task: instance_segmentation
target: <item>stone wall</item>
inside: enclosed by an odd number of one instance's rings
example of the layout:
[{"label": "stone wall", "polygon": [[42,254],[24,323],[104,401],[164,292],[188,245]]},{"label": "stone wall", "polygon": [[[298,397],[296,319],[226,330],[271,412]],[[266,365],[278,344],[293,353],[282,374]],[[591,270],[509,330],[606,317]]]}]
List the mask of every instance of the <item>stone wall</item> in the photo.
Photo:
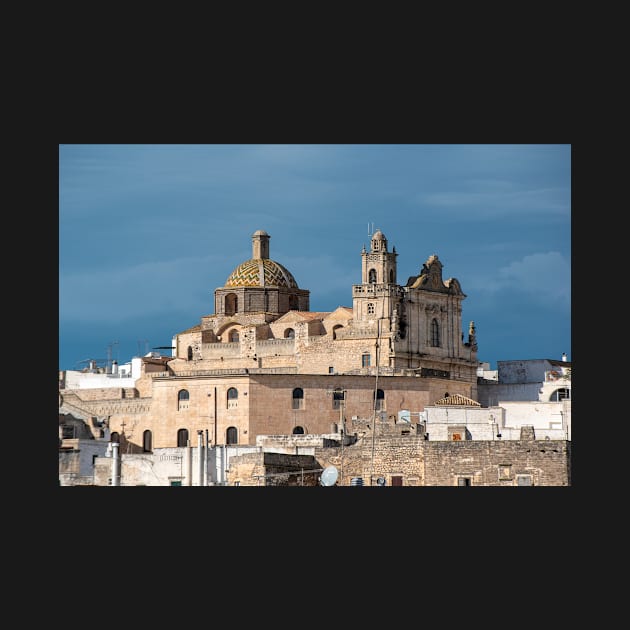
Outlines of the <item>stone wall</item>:
[{"label": "stone wall", "polygon": [[472,486],[511,486],[518,485],[518,475],[530,478],[533,486],[570,486],[570,442],[543,440],[516,440],[508,441],[424,442],[425,486],[458,486],[458,479],[469,479]]},{"label": "stone wall", "polygon": [[271,452],[262,452],[260,453],[251,453],[231,458],[228,480],[229,486],[318,486],[322,468],[312,455],[293,455]]},{"label": "stone wall", "polygon": [[[261,451],[259,447],[234,447],[228,461],[223,459],[221,447],[210,449],[208,470],[210,485],[249,486],[319,486],[322,471],[331,465],[337,469],[337,486],[352,486],[354,478],[360,478],[365,486],[378,486],[377,480],[382,479],[385,486],[419,487],[424,486],[567,486],[571,485],[571,443],[566,441],[534,440],[531,432],[523,431],[523,439],[508,442],[494,441],[429,442],[413,431],[408,435],[393,435],[389,426],[381,435],[367,434],[355,441],[344,443],[322,437],[320,446],[307,447],[314,453],[293,454],[288,452]],[[132,455],[121,453],[121,485],[171,485],[171,481],[178,480],[181,485],[199,486],[198,463],[198,448],[162,449],[152,454]],[[60,455],[60,485],[78,485],[82,484],[77,451]],[[94,466],[94,485],[110,485],[112,458],[97,456]],[[264,448],[273,448],[273,438],[269,435]],[[284,445],[286,436],[279,436]]]},{"label": "stone wall", "polygon": [[[333,465],[338,470],[337,485],[350,486],[353,478],[362,478],[364,486],[377,485],[377,478],[384,478],[386,486],[456,486],[460,485],[481,486],[566,486],[570,485],[570,443],[565,441],[529,440],[506,442],[479,441],[475,442],[427,442],[419,435],[392,437],[379,437],[372,442],[371,436],[367,436],[355,444],[344,448],[316,448],[314,458],[320,470]],[[258,457],[255,475],[268,475],[288,470],[292,459],[297,456],[272,454],[283,460],[274,466]],[[247,477],[255,471],[250,461],[250,469],[236,468],[232,459],[230,475],[230,486],[236,479],[233,473],[238,475],[239,485],[266,485]],[[279,475],[272,485],[300,485]]]}]

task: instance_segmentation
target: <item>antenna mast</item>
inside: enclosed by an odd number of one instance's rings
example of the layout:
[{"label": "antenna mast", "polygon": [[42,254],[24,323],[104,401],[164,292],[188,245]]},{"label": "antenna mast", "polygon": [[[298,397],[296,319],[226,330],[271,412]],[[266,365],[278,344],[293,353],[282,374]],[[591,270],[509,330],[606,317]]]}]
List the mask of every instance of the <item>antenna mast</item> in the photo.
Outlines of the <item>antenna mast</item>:
[{"label": "antenna mast", "polygon": [[112,367],[112,349],[114,345],[118,345],[119,341],[113,341],[108,344],[107,349],[107,367],[110,368]]},{"label": "antenna mast", "polygon": [[145,348],[144,355],[148,354],[148,340],[146,339],[141,339],[137,341],[138,345],[138,355],[143,357],[140,344],[143,342],[145,343]]}]

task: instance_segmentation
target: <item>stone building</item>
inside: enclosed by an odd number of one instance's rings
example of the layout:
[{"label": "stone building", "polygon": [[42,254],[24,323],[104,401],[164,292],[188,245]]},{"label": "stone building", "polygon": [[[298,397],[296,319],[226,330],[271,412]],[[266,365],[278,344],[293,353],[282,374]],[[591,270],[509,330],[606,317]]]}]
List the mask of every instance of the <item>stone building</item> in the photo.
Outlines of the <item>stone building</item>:
[{"label": "stone building", "polygon": [[[339,419],[346,431],[320,435],[313,434],[257,435],[255,445],[211,445],[198,434],[196,446],[154,449],[151,453],[124,453],[118,462],[111,452],[95,458],[92,478],[86,473],[80,477],[76,470],[80,457],[94,453],[96,444],[70,438],[87,437],[89,429],[86,423],[65,416],[59,432],[65,438],[60,453],[60,485],[108,485],[143,486],[311,486],[322,485],[325,473],[334,473],[333,485],[422,486],[571,486],[571,412],[570,385],[570,363],[560,369],[542,372],[547,382],[537,389],[523,388],[522,380],[529,381],[530,377],[516,376],[513,370],[502,371],[508,383],[491,383],[501,386],[508,400],[496,406],[484,407],[478,402],[457,394],[440,399],[420,412],[402,410],[395,416],[379,413],[370,418]],[[537,379],[540,360],[525,360],[512,362]],[[539,400],[517,400],[518,395],[532,397],[536,393]],[[97,427],[100,421],[93,417],[92,424]]]},{"label": "stone building", "polygon": [[92,485],[153,486],[228,486],[235,487],[308,486],[329,485],[322,482],[325,471],[335,471],[334,485],[422,487],[433,486],[571,486],[571,441],[541,439],[531,427],[523,427],[519,439],[503,440],[426,440],[421,425],[379,425],[375,434],[369,428],[341,442],[335,435],[318,436],[298,435],[274,436],[259,436],[258,445],[172,448],[156,449],[151,453],[123,454],[118,461],[109,452],[95,460]]},{"label": "stone building", "polygon": [[132,387],[67,388],[72,379],[60,377],[60,414],[70,410],[76,417],[104,419],[113,441],[120,442],[120,454],[151,453],[154,449],[191,446],[200,431],[209,432],[210,445],[255,445],[258,435],[352,434],[359,420],[395,421],[402,408],[419,412],[443,397],[457,395],[477,399],[477,343],[474,322],[469,323],[465,342],[462,326],[462,303],[466,296],[455,278],[442,279],[443,264],[434,254],[403,284],[398,282],[397,254],[379,229],[372,235],[369,250],[364,246],[360,253],[361,283],[351,287],[352,308],[342,306],[331,312],[310,312],[310,291],[300,288],[291,272],[270,257],[270,235],[260,229],[252,235],[252,258],[235,266],[223,286],[214,290],[214,314],[201,316],[199,323],[173,336],[173,357],[143,357],[140,377],[134,377]]}]

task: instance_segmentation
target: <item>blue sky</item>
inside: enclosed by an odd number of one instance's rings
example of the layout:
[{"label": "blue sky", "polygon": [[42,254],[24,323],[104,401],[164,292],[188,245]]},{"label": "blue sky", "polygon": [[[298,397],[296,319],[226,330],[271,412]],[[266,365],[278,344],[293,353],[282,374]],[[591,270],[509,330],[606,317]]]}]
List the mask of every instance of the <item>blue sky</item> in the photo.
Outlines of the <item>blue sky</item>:
[{"label": "blue sky", "polygon": [[223,285],[235,266],[252,257],[251,235],[260,228],[270,235],[270,257],[290,270],[301,289],[309,289],[311,311],[331,311],[341,305],[352,307],[352,285],[361,282],[361,249],[369,246],[368,228],[381,229],[398,254],[398,282],[403,285],[435,253],[442,262],[444,279],[456,277],[467,297],[463,302],[462,329],[467,334],[469,320],[476,322],[479,360],[488,362],[496,370],[496,361],[571,357],[571,145],[497,144],[338,144],[119,145],[59,144],[59,369],[81,369],[86,359],[127,361],[159,346],[170,346],[173,335],[199,323],[201,316],[214,313],[214,289]]}]

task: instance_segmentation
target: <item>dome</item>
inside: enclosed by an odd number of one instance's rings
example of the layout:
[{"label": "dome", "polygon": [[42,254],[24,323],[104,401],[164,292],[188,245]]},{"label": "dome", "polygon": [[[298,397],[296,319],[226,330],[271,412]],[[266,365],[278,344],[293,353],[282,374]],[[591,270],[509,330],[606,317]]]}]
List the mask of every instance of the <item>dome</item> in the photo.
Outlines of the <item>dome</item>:
[{"label": "dome", "polygon": [[237,266],[228,278],[225,284],[226,287],[259,287],[268,286],[294,288],[299,288],[292,274],[283,266],[271,259],[267,258],[259,258],[246,261]]}]

